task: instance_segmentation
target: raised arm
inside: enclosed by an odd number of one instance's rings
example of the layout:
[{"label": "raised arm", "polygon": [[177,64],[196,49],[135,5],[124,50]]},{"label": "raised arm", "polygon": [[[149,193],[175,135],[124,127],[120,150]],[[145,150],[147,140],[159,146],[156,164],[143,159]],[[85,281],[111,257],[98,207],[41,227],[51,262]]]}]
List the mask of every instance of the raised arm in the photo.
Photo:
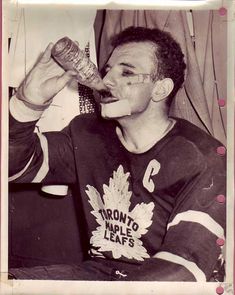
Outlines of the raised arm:
[{"label": "raised arm", "polygon": [[[53,98],[68,82],[75,74],[73,71],[65,71],[51,58],[51,50],[54,44],[49,44],[39,60],[28,74],[18,89],[16,93],[10,100],[10,120],[9,143],[9,171],[10,181],[21,182],[60,182],[61,180],[67,182],[74,182],[74,170],[72,146],[68,128],[62,132],[44,133],[46,134],[34,133],[35,125],[37,121],[41,116],[43,112],[50,104]],[[67,177],[59,178],[59,167],[67,172]]]}]

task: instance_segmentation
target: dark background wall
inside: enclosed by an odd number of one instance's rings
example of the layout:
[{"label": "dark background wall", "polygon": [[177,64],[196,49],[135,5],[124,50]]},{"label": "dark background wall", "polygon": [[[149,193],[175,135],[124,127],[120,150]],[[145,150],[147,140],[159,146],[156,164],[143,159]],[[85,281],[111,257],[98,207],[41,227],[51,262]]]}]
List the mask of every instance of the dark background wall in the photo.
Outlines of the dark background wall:
[{"label": "dark background wall", "polygon": [[77,205],[76,199],[77,195],[71,188],[67,197],[56,197],[45,194],[40,191],[40,185],[30,184],[11,184],[9,190],[9,267],[31,266],[56,264],[65,263],[78,263],[83,259],[86,247],[82,239],[87,231],[83,230],[83,222],[82,213]]}]

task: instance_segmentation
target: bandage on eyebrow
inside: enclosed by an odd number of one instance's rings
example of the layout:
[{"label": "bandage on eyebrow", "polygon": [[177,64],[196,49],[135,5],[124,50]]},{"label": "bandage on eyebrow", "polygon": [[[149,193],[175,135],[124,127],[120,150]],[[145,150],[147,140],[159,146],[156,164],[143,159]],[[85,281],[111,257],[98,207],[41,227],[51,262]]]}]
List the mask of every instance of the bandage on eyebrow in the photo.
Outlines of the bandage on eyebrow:
[{"label": "bandage on eyebrow", "polygon": [[55,60],[66,70],[72,70],[77,72],[77,78],[80,83],[94,89],[98,90],[106,89],[106,88],[99,73],[97,68],[93,62],[88,58],[83,50],[81,50],[77,44],[67,37],[64,37],[56,42],[52,49],[52,55]]},{"label": "bandage on eyebrow", "polygon": [[132,85],[136,84],[149,83],[153,81],[153,75],[151,74],[138,74],[128,77],[127,85]]}]

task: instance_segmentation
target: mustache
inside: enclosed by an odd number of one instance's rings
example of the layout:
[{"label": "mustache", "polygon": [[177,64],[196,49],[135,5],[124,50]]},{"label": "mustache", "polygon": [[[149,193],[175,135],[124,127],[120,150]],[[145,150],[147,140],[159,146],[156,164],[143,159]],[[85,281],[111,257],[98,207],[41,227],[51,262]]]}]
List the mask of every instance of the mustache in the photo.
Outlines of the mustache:
[{"label": "mustache", "polygon": [[101,89],[103,90],[98,91],[101,97],[102,96],[103,98],[110,97],[112,96],[112,94],[109,90],[105,90]]}]

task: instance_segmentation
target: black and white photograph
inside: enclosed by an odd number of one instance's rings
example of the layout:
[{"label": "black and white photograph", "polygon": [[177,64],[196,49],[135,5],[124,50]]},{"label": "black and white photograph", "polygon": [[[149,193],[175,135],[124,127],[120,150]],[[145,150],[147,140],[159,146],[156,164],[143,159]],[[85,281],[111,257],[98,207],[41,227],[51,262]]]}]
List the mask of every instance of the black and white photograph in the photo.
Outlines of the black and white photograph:
[{"label": "black and white photograph", "polygon": [[234,223],[233,178],[233,101],[229,74],[234,60],[231,56],[231,38],[232,1],[207,1],[210,5],[199,6],[199,1],[185,1],[185,6],[157,6],[94,5],[42,3],[15,0],[4,5],[4,55],[6,68],[2,93],[5,135],[7,139],[1,156],[5,169],[2,173],[1,216],[1,271],[7,294],[171,294],[225,294],[232,295]]}]

